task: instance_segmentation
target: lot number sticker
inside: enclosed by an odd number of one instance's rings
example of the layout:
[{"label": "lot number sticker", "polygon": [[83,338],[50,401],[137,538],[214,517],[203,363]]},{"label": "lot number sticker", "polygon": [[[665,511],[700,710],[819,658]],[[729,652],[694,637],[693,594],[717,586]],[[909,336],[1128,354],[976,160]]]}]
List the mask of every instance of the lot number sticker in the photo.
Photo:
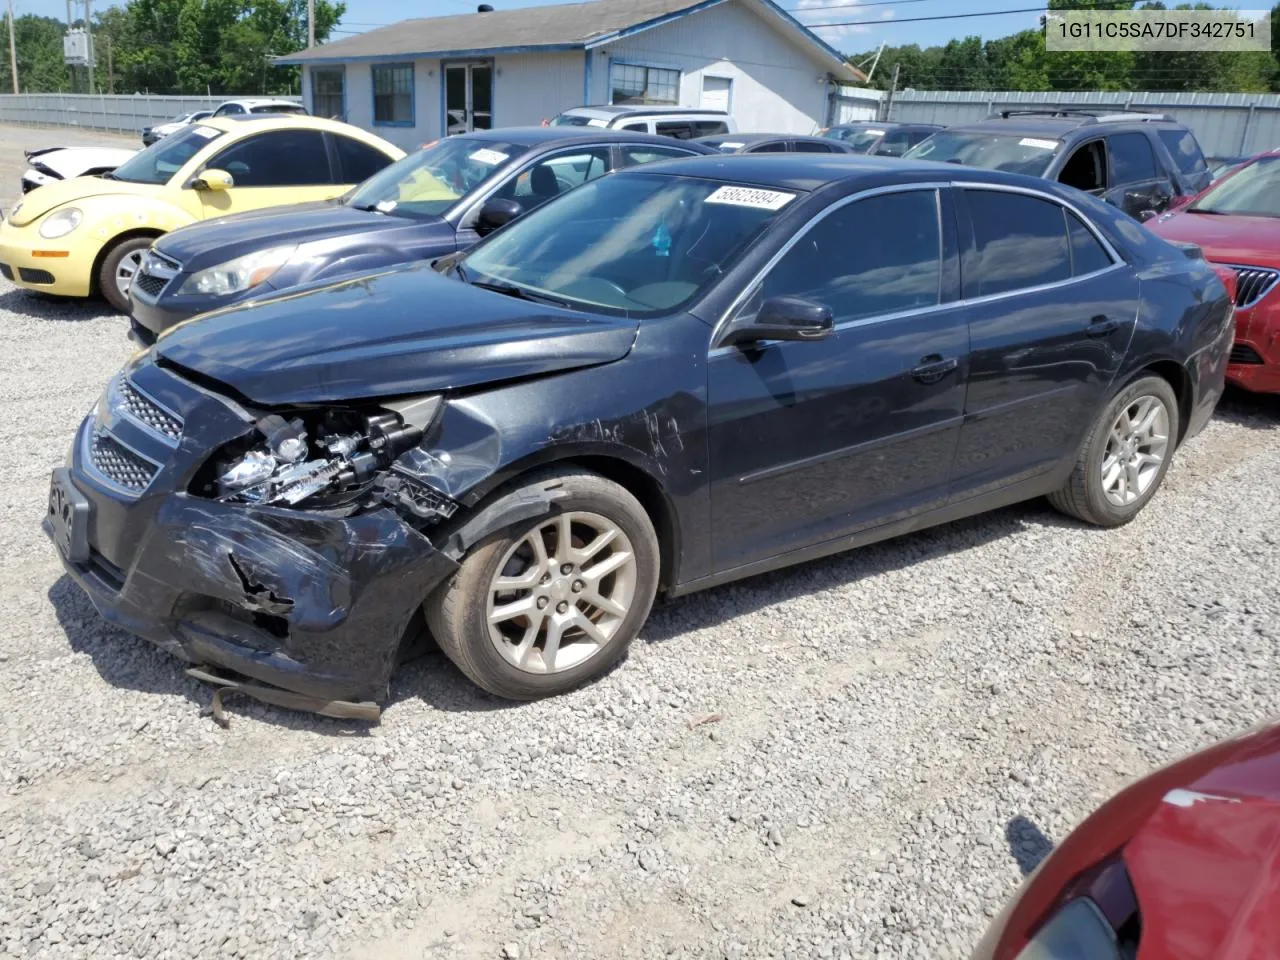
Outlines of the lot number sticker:
[{"label": "lot number sticker", "polygon": [[487,148],[481,148],[469,154],[470,159],[489,165],[498,165],[504,162],[508,159],[508,154],[495,150]]},{"label": "lot number sticker", "polygon": [[710,195],[704,202],[741,206],[774,211],[779,210],[794,198],[796,194],[753,188],[730,186],[722,186]]},{"label": "lot number sticker", "polygon": [[1022,138],[1019,142],[1020,146],[1032,147],[1040,149],[1051,150],[1056,149],[1058,142],[1053,140],[1040,139],[1036,138]]}]

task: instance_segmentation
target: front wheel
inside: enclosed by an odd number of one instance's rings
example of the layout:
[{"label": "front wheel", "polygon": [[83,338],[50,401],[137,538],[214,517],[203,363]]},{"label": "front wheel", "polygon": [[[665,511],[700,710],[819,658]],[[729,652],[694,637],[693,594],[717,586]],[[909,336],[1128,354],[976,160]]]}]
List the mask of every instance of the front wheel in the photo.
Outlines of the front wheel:
[{"label": "front wheel", "polygon": [[98,285],[105,299],[117,310],[128,315],[131,311],[129,290],[141,266],[143,258],[155,239],[151,237],[134,237],[120,242],[111,248],[103,259],[99,270]]},{"label": "front wheel", "polygon": [[647,617],[656,593],[659,571],[659,549],[653,526],[641,504],[624,488],[595,474],[575,470],[546,473],[508,495],[516,498],[531,489],[554,488],[561,492],[551,513],[501,529],[474,546],[463,559],[457,573],[425,602],[428,627],[443,651],[475,684],[496,695],[514,700],[530,700],[564,693],[600,676],[620,660]]},{"label": "front wheel", "polygon": [[1169,468],[1179,430],[1179,411],[1176,396],[1170,384],[1159,376],[1147,376],[1134,381],[1119,392],[1098,417],[1080,450],[1073,473],[1064,488],[1048,497],[1053,507],[1091,524],[1107,527],[1119,526],[1132,520],[1155,494]]}]

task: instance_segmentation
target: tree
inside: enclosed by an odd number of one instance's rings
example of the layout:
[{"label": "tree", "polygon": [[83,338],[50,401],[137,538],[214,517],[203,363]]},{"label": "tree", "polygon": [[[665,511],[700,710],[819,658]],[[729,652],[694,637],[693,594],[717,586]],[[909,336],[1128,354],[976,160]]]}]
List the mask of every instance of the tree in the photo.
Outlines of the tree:
[{"label": "tree", "polygon": [[993,90],[1039,91],[1050,89],[1046,65],[1045,41],[1043,31],[1030,29],[1002,38],[988,41],[985,47],[988,80]]},{"label": "tree", "polygon": [[[1131,81],[1137,89],[1163,91],[1257,92],[1269,90],[1276,70],[1276,63],[1271,53],[1262,51],[1139,51],[1134,54]],[[1179,3],[1173,10],[1216,10],[1211,3]],[[1170,10],[1162,1],[1142,4],[1141,10]]]},{"label": "tree", "polygon": [[[28,14],[15,18],[14,27],[19,73],[20,92],[55,92],[67,89],[70,75],[63,61],[63,38],[65,27],[61,20]],[[7,36],[0,43],[0,85],[7,93],[11,75]]]}]

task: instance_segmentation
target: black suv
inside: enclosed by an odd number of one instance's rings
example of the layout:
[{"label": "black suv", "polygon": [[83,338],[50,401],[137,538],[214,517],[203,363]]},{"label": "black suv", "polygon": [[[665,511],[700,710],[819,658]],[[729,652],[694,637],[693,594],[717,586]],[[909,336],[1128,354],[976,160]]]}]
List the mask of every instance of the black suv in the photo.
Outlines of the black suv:
[{"label": "black suv", "polygon": [[1100,197],[1138,219],[1147,220],[1164,210],[1178,197],[1194,196],[1210,184],[1211,175],[1200,147],[1191,131],[1165,114],[1127,112],[1103,114],[1064,109],[1049,111],[1004,111],[975,124],[947,127],[907,152],[908,158],[941,161],[1032,175],[1054,180]]}]

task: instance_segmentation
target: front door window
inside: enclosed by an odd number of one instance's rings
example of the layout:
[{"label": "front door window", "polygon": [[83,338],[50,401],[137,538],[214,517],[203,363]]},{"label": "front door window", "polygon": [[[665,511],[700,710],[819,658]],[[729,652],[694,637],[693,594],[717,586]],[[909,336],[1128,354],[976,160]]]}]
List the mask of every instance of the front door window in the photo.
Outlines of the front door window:
[{"label": "front door window", "polygon": [[454,63],[445,65],[446,135],[453,135],[492,128],[493,76],[492,65],[488,62]]}]

